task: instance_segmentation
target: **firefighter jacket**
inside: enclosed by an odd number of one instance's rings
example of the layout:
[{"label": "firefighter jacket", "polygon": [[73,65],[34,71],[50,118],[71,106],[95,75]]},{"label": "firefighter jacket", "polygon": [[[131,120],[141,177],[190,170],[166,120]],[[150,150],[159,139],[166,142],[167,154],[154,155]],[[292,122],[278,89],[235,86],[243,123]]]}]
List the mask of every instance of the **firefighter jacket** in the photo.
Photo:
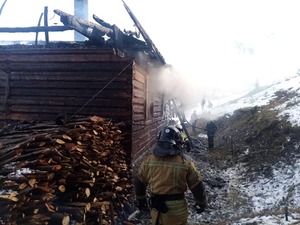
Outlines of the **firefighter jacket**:
[{"label": "firefighter jacket", "polygon": [[[153,155],[148,156],[142,163],[138,170],[136,177],[140,182],[135,182],[141,184],[136,186],[137,192],[137,197],[141,197],[141,195],[145,194],[145,187],[148,187],[149,192],[155,195],[168,195],[183,194],[189,188],[194,195],[196,202],[202,205],[206,203],[206,199],[204,187],[202,181],[202,177],[199,171],[198,172],[193,161],[190,157],[184,154],[172,156],[166,156],[160,157]],[[137,186],[145,186],[141,188]]]},{"label": "firefighter jacket", "polygon": [[135,192],[138,200],[142,200],[145,199],[146,190],[147,186],[150,193],[150,200],[152,225],[186,225],[188,218],[188,205],[186,200],[184,197],[184,192],[189,188],[193,194],[196,201],[201,208],[206,208],[206,197],[201,175],[197,170],[191,158],[182,153],[176,155],[162,156],[150,155],[142,163],[138,170],[137,174],[134,179]]}]

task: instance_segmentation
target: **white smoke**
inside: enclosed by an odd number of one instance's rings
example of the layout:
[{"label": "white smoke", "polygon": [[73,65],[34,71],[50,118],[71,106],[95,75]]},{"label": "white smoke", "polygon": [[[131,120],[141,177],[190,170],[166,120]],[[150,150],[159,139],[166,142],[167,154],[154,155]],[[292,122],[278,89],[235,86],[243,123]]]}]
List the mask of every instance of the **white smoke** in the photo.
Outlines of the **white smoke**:
[{"label": "white smoke", "polygon": [[158,69],[152,69],[150,74],[151,80],[151,86],[153,93],[164,93],[168,99],[174,99],[184,106],[186,110],[188,109],[195,108],[196,105],[200,103],[205,93],[196,85],[190,80],[185,76],[177,71],[170,65],[166,65],[165,67]]}]

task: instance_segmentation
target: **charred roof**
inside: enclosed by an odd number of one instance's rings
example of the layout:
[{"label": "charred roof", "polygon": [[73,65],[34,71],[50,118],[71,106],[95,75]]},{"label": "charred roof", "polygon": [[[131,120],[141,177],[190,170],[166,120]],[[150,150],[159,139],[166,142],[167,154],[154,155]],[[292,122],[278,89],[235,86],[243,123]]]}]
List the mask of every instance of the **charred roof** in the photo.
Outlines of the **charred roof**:
[{"label": "charred roof", "polygon": [[[125,30],[121,31],[118,26],[106,22],[96,15],[92,15],[95,22],[91,22],[67,13],[58,9],[54,9],[54,13],[60,16],[60,20],[63,24],[63,26],[48,26],[48,23],[44,20],[44,26],[26,27],[4,27],[0,28],[0,32],[16,33],[19,32],[36,32],[36,41],[26,42],[2,42],[0,49],[15,48],[21,49],[26,48],[110,48],[115,50],[116,54],[122,57],[126,56],[135,58],[141,55],[151,61],[164,65],[166,64],[164,57],[160,53],[137,19],[123,0],[124,6],[138,30],[134,32]],[[79,42],[50,42],[48,32],[61,32],[67,30],[73,30],[88,38],[88,40]],[[45,42],[37,41],[37,36],[39,32],[45,32]],[[47,16],[48,10],[46,6],[44,11],[45,19]]]}]

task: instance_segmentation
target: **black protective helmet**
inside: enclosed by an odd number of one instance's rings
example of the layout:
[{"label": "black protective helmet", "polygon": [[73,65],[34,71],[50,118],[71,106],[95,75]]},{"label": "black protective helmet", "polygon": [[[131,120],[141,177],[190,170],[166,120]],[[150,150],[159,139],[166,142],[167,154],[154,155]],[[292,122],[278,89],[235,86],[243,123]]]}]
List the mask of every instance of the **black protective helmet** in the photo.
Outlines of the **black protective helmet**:
[{"label": "black protective helmet", "polygon": [[170,125],[163,128],[159,135],[157,144],[154,148],[152,153],[156,156],[171,156],[178,155],[182,153],[182,149],[178,146],[183,143],[182,142],[182,137],[180,133],[176,127],[175,129],[175,126]]},{"label": "black protective helmet", "polygon": [[165,127],[164,127],[161,132],[159,137],[158,142],[166,142],[170,143],[174,145],[176,145],[180,143],[182,143],[182,137],[179,131],[175,126],[170,125]]}]

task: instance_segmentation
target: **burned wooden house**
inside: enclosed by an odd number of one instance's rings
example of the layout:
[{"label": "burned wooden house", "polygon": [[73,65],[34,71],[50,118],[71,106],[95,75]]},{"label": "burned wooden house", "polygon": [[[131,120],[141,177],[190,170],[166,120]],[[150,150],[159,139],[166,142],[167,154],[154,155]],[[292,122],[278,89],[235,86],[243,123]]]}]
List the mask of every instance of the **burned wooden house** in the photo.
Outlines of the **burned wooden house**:
[{"label": "burned wooden house", "polygon": [[94,15],[95,23],[84,20],[68,14],[59,10],[55,10],[56,14],[60,16],[64,26],[47,27],[46,25],[32,28],[0,28],[0,32],[44,32],[46,36],[48,32],[55,31],[74,30],[90,39],[84,42],[60,42],[52,43],[46,37],[44,45],[21,45],[17,44],[0,46],[0,118],[2,126],[15,121],[54,120],[61,114],[67,119],[79,115],[95,115],[111,119],[117,122],[122,122],[126,125],[127,138],[126,148],[131,160],[135,160],[154,145],[157,133],[166,123],[166,116],[164,110],[165,98],[164,93],[153,93],[153,87],[150,81],[151,77],[151,68],[161,68],[166,66],[163,58],[130,10],[124,3],[127,10],[144,38],[144,42],[130,34],[122,32],[117,26],[108,24]]}]

